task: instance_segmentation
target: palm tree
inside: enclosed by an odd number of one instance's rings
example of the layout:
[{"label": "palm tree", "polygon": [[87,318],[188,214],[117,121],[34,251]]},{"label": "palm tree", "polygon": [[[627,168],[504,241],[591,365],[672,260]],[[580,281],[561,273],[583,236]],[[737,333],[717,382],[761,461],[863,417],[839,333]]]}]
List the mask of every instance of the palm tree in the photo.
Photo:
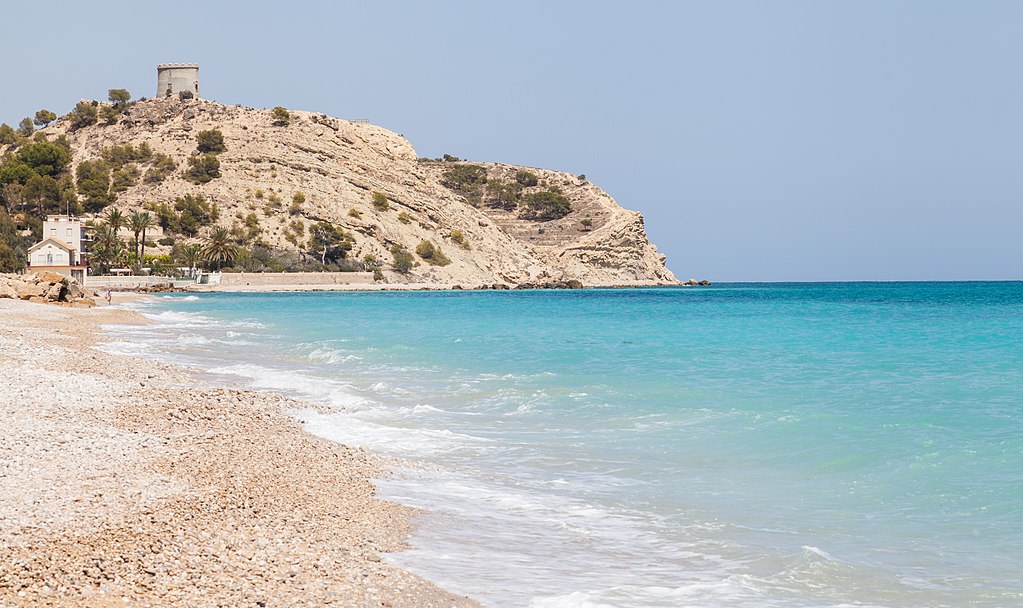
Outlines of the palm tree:
[{"label": "palm tree", "polygon": [[121,211],[116,208],[112,208],[107,212],[106,224],[110,226],[116,235],[125,224],[126,219]]},{"label": "palm tree", "polygon": [[[152,218],[148,212],[143,211],[141,212],[137,211],[132,214],[130,222],[130,227],[134,235],[134,242],[136,259],[140,267],[144,262],[145,234],[148,228],[152,226]],[[140,239],[140,232],[141,234],[141,242]]]},{"label": "palm tree", "polygon": [[206,261],[215,264],[218,271],[223,263],[229,263],[234,260],[238,253],[238,246],[232,243],[230,233],[228,229],[223,227],[216,227],[212,231],[201,251],[202,258]]},{"label": "palm tree", "polygon": [[194,276],[194,270],[197,265],[203,258],[203,246],[197,243],[193,243],[180,248],[178,256],[180,261],[188,265],[189,267],[189,276]]},{"label": "palm tree", "polygon": [[109,266],[120,257],[123,251],[122,243],[117,235],[117,231],[110,223],[99,223],[94,230],[90,259],[98,263],[101,274],[109,270]]}]

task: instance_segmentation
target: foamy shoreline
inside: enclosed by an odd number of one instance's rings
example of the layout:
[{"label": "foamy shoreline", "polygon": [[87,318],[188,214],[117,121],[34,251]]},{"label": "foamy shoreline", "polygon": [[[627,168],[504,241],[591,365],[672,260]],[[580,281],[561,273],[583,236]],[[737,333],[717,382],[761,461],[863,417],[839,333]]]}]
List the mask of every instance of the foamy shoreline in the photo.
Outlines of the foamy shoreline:
[{"label": "foamy shoreline", "polygon": [[476,602],[445,592],[431,583],[381,561],[379,553],[402,550],[411,509],[375,498],[370,478],[382,475],[384,462],[369,452],[336,444],[313,436],[283,410],[315,407],[276,395],[201,386],[186,369],[97,350],[102,324],[146,322],[138,313],[102,308],[89,311],[0,299],[0,415],[6,430],[0,437],[0,606],[201,606],[238,605],[295,606],[470,606]]}]

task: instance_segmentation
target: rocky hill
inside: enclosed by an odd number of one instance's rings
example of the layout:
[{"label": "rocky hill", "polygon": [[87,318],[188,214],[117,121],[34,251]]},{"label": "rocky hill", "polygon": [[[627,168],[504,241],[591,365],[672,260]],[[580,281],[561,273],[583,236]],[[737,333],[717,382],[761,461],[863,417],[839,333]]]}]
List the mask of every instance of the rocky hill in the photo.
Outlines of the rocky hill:
[{"label": "rocky hill", "polygon": [[[347,259],[362,260],[368,255],[382,262],[386,282],[477,285],[495,283],[515,284],[576,280],[588,286],[676,284],[664,258],[647,239],[641,214],[621,208],[610,196],[584,178],[563,172],[498,164],[422,160],[404,137],[382,128],[307,112],[292,111],[287,125],[274,118],[271,111],[226,105],[206,100],[164,99],[135,102],[124,110],[115,124],[100,123],[74,128],[67,116],[43,130],[52,139],[64,134],[71,144],[74,165],[100,158],[114,146],[148,146],[156,156],[164,154],[174,161],[161,168],[151,159],[133,163],[115,182],[117,208],[131,212],[148,203],[150,208],[189,195],[201,195],[220,209],[217,223],[267,247],[313,254],[307,244],[310,226],[327,221],[349,235]],[[202,184],[185,178],[190,156],[198,158],[197,133],[215,129],[221,131],[226,150],[217,153],[220,176]],[[571,203],[567,215],[532,210],[523,201],[540,200],[549,192],[557,192]],[[408,273],[391,270],[395,244],[412,253],[414,265]],[[441,252],[433,265],[415,251],[426,240]],[[181,235],[171,235],[147,253],[165,253],[184,240]]]}]

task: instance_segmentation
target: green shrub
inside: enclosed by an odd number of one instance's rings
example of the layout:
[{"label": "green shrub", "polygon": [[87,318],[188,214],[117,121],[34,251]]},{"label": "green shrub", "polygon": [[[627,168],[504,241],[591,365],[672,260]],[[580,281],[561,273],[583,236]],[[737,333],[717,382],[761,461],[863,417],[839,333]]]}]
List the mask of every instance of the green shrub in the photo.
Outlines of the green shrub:
[{"label": "green shrub", "polygon": [[412,220],[411,216],[406,212],[403,211],[398,214],[397,218],[401,223],[406,224],[410,224]]},{"label": "green shrub", "polygon": [[561,192],[553,189],[527,194],[523,198],[527,208],[522,214],[525,218],[541,220],[550,220],[562,218],[570,213],[572,209],[570,202]]},{"label": "green shrub", "polygon": [[100,118],[104,120],[106,125],[112,125],[117,123],[120,113],[116,107],[109,105],[100,106],[98,113]]},{"label": "green shrub", "polygon": [[588,218],[585,218],[580,221],[581,224],[584,228],[584,230],[591,230],[593,224],[592,219]]},{"label": "green shrub", "polygon": [[68,115],[72,129],[79,129],[96,123],[98,115],[97,106],[96,102],[92,102],[80,101]]},{"label": "green shrub", "polygon": [[291,115],[286,108],[278,106],[273,109],[272,114],[273,122],[274,126],[289,126],[291,119]]},{"label": "green shrub", "polygon": [[94,161],[83,161],[77,165],[76,173],[78,193],[83,197],[86,210],[90,212],[98,212],[114,201],[115,197],[110,191],[110,167],[103,159]]},{"label": "green shrub", "polygon": [[34,123],[41,127],[46,127],[50,123],[56,120],[57,118],[56,114],[48,110],[42,109],[35,113]]},{"label": "green shrub", "polygon": [[177,163],[168,155],[160,152],[152,154],[152,162],[144,177],[145,182],[151,184],[160,183],[177,169]]},{"label": "green shrub", "polygon": [[223,135],[220,130],[214,129],[199,132],[196,137],[197,141],[197,150],[201,153],[211,153],[215,154],[224,152],[227,149],[225,144]]},{"label": "green shrub", "polygon": [[254,194],[255,198],[257,199],[261,199],[263,198],[265,193],[262,189],[257,189]]},{"label": "green shrub", "polygon": [[111,190],[114,192],[122,192],[137,184],[140,173],[138,166],[134,164],[128,164],[123,167],[112,172],[111,177]]},{"label": "green shrub", "polygon": [[56,144],[43,141],[24,145],[16,156],[17,160],[39,175],[56,176],[63,172],[71,161],[71,154],[68,149]]},{"label": "green shrub", "polygon": [[[202,195],[193,195],[189,194],[175,199],[174,208],[175,213],[170,224],[164,227],[187,236],[195,236],[201,228],[213,225],[219,217],[219,210],[215,205],[211,205]],[[157,215],[162,226],[164,225],[161,209],[157,209]]]},{"label": "green shrub", "polygon": [[189,169],[184,174],[185,179],[197,184],[205,184],[221,176],[220,169],[220,162],[216,155],[211,153],[207,153],[199,156],[189,157],[188,161],[189,165]]},{"label": "green shrub", "polygon": [[157,241],[159,245],[164,246],[174,246],[177,241],[173,238],[168,236],[161,238]]},{"label": "green shrub", "polygon": [[305,194],[299,191],[294,193],[292,197],[292,201],[289,210],[289,214],[294,215],[300,214],[302,210],[302,206],[306,200]]},{"label": "green shrub", "polygon": [[380,211],[384,211],[389,210],[390,206],[387,196],[379,192],[373,192],[371,197],[374,208]]},{"label": "green shrub", "polygon": [[450,259],[446,257],[439,246],[427,240],[423,240],[416,246],[416,254],[430,265],[439,266],[445,266],[451,263]]},{"label": "green shrub", "polygon": [[108,100],[119,110],[128,104],[131,98],[131,94],[126,89],[110,89],[108,92]]},{"label": "green shrub", "polygon": [[33,122],[31,118],[25,117],[19,122],[19,126],[17,131],[18,135],[24,137],[28,137],[32,135],[35,130]]},{"label": "green shrub", "polygon": [[18,139],[18,136],[15,130],[8,124],[4,123],[0,125],[0,145],[11,145],[17,143]]},{"label": "green shrub", "polygon": [[384,276],[382,270],[378,268],[374,268],[372,272],[373,272],[373,280],[376,281],[380,281],[384,280]]},{"label": "green shrub", "polygon": [[582,182],[586,182],[587,181],[587,177],[585,174],[581,174],[577,176],[577,179]]},{"label": "green shrub", "polygon": [[482,165],[462,164],[452,167],[444,172],[440,181],[442,185],[463,196],[470,204],[477,205],[481,202],[482,191],[487,181],[487,171]]},{"label": "green shrub", "polygon": [[451,241],[459,245],[465,249],[470,249],[471,247],[468,241],[461,230],[456,230],[451,231],[450,237]]},{"label": "green shrub", "polygon": [[101,155],[104,160],[109,163],[112,169],[118,169],[128,163],[136,162],[141,163],[145,163],[154,159],[154,153],[148,143],[144,142],[137,147],[127,144],[120,146],[113,146],[101,149]]},{"label": "green shrub", "polygon": [[537,175],[529,171],[521,170],[515,174],[515,181],[524,187],[532,187],[537,185],[539,180]]},{"label": "green shrub", "polygon": [[408,273],[415,264],[415,260],[410,252],[400,245],[396,244],[389,248],[393,258],[392,263],[392,267],[395,271],[403,273]]},{"label": "green shrub", "polygon": [[310,236],[308,245],[309,249],[320,255],[322,264],[326,264],[328,260],[332,261],[346,257],[347,252],[351,250],[354,244],[351,236],[335,225],[322,221],[310,226],[309,231]]},{"label": "green shrub", "polygon": [[487,185],[487,204],[493,207],[499,208],[511,211],[517,207],[521,187],[518,183],[506,184],[498,180],[490,180]]},{"label": "green shrub", "polygon": [[179,92],[179,99],[182,101],[189,100],[194,98],[194,94],[192,91],[184,90]]},{"label": "green shrub", "polygon": [[271,193],[268,197],[268,201],[275,206],[279,206],[282,200],[280,196],[275,193]]},{"label": "green shrub", "polygon": [[461,159],[455,156],[449,155],[450,154],[445,154],[441,157],[444,162],[459,162]]},{"label": "green shrub", "polygon": [[353,208],[348,211],[349,216],[357,219],[361,218],[362,214],[359,210]]}]

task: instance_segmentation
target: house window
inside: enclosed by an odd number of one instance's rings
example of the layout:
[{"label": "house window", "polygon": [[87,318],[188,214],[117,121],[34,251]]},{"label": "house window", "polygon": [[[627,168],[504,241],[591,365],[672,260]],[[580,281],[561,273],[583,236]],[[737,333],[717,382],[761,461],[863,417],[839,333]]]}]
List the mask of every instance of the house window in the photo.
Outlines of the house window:
[{"label": "house window", "polygon": [[72,228],[68,227],[66,230],[66,234],[69,239],[72,235]]},{"label": "house window", "polygon": [[50,234],[51,236],[55,236],[56,234],[56,228],[52,227],[50,229]]},{"label": "house window", "polygon": [[53,255],[52,253],[48,253],[46,257],[46,261],[47,265],[53,265]]}]

